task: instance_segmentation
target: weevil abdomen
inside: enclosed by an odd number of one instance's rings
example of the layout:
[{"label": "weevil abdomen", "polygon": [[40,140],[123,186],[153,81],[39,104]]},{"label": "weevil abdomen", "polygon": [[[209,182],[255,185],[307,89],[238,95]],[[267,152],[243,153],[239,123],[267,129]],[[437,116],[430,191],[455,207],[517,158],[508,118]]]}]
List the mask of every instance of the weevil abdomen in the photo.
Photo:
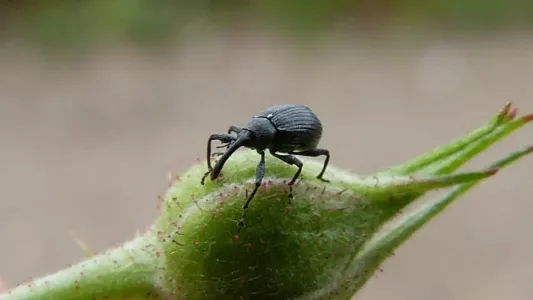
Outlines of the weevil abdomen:
[{"label": "weevil abdomen", "polygon": [[296,151],[316,148],[322,136],[323,127],[321,122],[315,114],[305,105],[286,104],[282,105],[275,105],[261,112],[257,117],[268,118],[272,123],[277,131],[273,141],[269,149],[282,152]]}]

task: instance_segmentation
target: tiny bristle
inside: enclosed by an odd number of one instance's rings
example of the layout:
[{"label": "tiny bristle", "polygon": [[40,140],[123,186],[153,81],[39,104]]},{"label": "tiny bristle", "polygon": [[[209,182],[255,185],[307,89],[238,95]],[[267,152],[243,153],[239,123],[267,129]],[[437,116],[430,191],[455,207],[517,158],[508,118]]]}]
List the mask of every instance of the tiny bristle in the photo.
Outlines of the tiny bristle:
[{"label": "tiny bristle", "polygon": [[524,120],[524,122],[528,122],[533,121],[533,114],[528,114],[530,115],[526,115],[521,118]]},{"label": "tiny bristle", "polygon": [[492,169],[487,171],[484,173],[488,176],[492,176],[496,174],[500,169],[498,168],[494,168]]}]

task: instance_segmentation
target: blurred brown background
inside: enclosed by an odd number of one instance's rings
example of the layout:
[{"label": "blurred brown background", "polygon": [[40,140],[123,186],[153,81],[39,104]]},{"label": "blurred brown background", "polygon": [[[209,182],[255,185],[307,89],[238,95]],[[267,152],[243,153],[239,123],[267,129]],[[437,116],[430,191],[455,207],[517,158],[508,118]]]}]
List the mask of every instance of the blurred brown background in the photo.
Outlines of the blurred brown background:
[{"label": "blurred brown background", "polygon": [[[321,145],[332,150],[332,164],[363,174],[377,171],[412,157],[481,126],[510,99],[522,113],[533,112],[533,36],[527,22],[531,9],[525,2],[467,1],[430,6],[417,1],[381,1],[375,6],[363,1],[302,2],[254,1],[252,8],[237,1],[211,1],[199,6],[183,0],[186,10],[140,1],[113,1],[63,2],[7,1],[1,5],[0,84],[0,276],[11,286],[77,262],[83,257],[70,232],[74,233],[96,251],[116,245],[150,225],[156,214],[156,196],[165,192],[167,172],[181,173],[204,156],[206,139],[211,132],[224,132],[230,124],[242,125],[256,112],[274,103],[302,103],[311,106],[322,119],[326,130]],[[459,200],[406,243],[366,287],[359,299],[533,299],[533,273],[532,194],[533,159],[529,157],[506,169]],[[533,143],[533,129],[527,128],[506,139],[467,167],[471,168],[483,166],[517,148]]]}]

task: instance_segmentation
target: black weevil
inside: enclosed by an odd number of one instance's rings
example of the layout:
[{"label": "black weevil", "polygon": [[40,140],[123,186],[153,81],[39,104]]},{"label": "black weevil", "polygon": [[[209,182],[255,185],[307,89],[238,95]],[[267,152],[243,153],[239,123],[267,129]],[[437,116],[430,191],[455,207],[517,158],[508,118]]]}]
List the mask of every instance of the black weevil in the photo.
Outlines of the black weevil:
[{"label": "black weevil", "polygon": [[[303,163],[292,155],[315,157],[323,155],[326,157],[323,167],[317,178],[325,182],[330,181],[322,178],[328,164],[330,155],[328,150],[317,148],[323,130],[321,122],[315,114],[305,105],[284,104],[271,106],[255,116],[242,128],[233,125],[229,127],[227,134],[210,134],[207,145],[207,162],[208,170],[201,180],[201,184],[205,184],[205,178],[210,174],[211,180],[215,180],[219,175],[226,161],[239,147],[245,147],[256,150],[260,155],[260,161],[256,170],[255,186],[243,207],[242,217],[238,224],[240,231],[244,224],[247,209],[261,184],[265,174],[265,152],[266,148],[273,156],[291,165],[295,165],[299,168],[288,184],[290,188],[289,197],[289,205],[292,198],[292,187],[302,171]],[[211,143],[214,139],[226,144],[217,148],[227,147],[227,149],[213,168],[210,161],[211,153]],[[235,132],[236,136],[230,134]],[[285,153],[285,155],[277,153]]]}]

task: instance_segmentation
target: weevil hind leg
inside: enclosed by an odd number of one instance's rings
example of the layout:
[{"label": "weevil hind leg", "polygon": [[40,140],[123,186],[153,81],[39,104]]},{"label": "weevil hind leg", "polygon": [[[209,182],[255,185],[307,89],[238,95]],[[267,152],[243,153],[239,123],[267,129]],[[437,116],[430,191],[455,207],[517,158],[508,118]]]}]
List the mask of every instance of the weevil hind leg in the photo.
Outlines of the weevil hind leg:
[{"label": "weevil hind leg", "polygon": [[254,197],[262,182],[265,175],[265,155],[264,151],[259,151],[257,152],[261,155],[260,161],[256,168],[256,174],[255,185],[246,202],[243,207],[241,218],[238,223],[238,232],[239,232],[245,227],[244,220],[246,216],[247,210],[251,201]]},{"label": "weevil hind leg", "polygon": [[289,204],[291,204],[291,201],[293,197],[293,186],[296,181],[300,175],[303,167],[303,163],[298,159],[295,157],[291,155],[282,155],[277,153],[271,150],[271,154],[275,157],[290,165],[295,165],[299,168],[298,169],[291,180],[288,184],[289,186]]},{"label": "weevil hind leg", "polygon": [[298,152],[290,152],[290,154],[305,156],[311,157],[326,156],[326,158],[322,169],[317,178],[325,182],[331,182],[327,179],[324,179],[323,176],[325,172],[328,165],[330,159],[330,155],[329,151],[330,150],[314,148],[316,149],[311,149]]}]

